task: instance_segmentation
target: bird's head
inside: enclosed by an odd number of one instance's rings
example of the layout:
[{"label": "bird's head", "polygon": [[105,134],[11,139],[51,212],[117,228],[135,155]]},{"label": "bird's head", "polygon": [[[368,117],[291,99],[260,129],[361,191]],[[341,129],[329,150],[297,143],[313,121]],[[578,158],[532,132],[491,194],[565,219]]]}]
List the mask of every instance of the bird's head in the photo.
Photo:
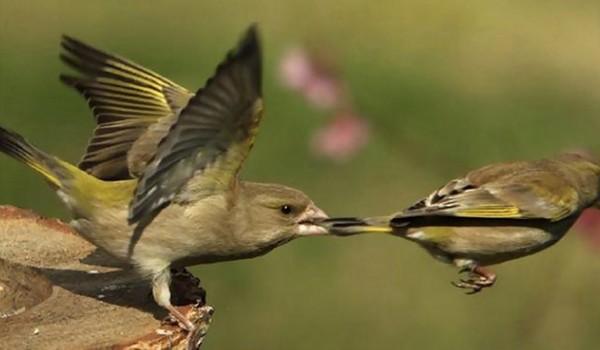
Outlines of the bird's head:
[{"label": "bird's head", "polygon": [[296,237],[323,235],[327,234],[327,230],[318,224],[328,217],[321,209],[317,207],[307,195],[300,191],[283,185],[252,183],[247,182],[242,185],[245,209],[247,217],[247,230],[255,233],[266,244],[274,244],[286,242]]}]

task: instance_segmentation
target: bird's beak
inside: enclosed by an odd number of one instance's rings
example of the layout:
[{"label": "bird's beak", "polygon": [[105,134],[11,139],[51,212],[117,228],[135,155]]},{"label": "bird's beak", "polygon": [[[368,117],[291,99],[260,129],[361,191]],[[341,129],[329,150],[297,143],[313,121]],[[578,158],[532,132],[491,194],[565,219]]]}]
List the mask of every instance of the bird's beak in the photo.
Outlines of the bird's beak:
[{"label": "bird's beak", "polygon": [[328,233],[327,229],[319,225],[320,222],[328,218],[327,214],[322,210],[314,205],[315,204],[310,204],[304,212],[305,213],[301,214],[297,222],[298,226],[298,236],[307,236],[324,235]]}]

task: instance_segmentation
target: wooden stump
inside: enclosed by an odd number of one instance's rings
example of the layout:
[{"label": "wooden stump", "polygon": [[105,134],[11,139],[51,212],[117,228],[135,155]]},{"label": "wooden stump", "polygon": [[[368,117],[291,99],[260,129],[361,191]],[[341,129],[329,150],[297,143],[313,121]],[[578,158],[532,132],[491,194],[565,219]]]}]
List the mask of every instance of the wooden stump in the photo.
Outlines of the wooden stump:
[{"label": "wooden stump", "polygon": [[81,238],[67,225],[57,220],[43,218],[29,211],[7,206],[0,206],[0,347],[8,349],[88,349],[92,348],[129,349],[194,349],[200,346],[208,328],[213,311],[211,307],[204,304],[204,292],[199,286],[199,280],[186,273],[175,274],[172,287],[179,300],[172,300],[197,326],[197,331],[190,336],[176,325],[160,322],[168,314],[154,303],[148,282],[140,279],[131,269],[114,266],[114,260]]}]

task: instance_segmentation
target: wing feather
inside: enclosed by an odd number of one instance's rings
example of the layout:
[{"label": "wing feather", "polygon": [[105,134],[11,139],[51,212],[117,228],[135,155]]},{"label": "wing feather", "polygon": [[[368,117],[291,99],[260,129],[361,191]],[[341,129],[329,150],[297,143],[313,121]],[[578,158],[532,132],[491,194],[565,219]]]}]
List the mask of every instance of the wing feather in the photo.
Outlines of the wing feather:
[{"label": "wing feather", "polygon": [[129,220],[132,223],[151,218],[162,208],[176,198],[185,185],[187,197],[194,196],[196,200],[208,195],[225,191],[231,187],[244,160],[251,149],[262,114],[261,85],[261,52],[256,30],[253,26],[248,31],[236,49],[228,54],[225,60],[218,67],[215,73],[207,82],[204,88],[200,89],[181,112],[166,136],[160,144],[155,156],[146,169],[141,177],[133,200],[130,206]]},{"label": "wing feather", "polygon": [[551,161],[543,161],[536,163],[530,163],[518,162],[483,168],[470,173],[464,178],[452,180],[447,184],[405,210],[392,220],[395,224],[400,225],[408,218],[422,216],[445,216],[479,218],[510,219],[545,219],[553,221],[558,221],[574,213],[578,208],[580,198],[576,189],[558,170],[554,169]]},{"label": "wing feather", "polygon": [[[152,158],[158,144],[170,126],[175,120],[177,114],[193,95],[184,88],[161,76],[127,59],[101,51],[71,37],[64,36],[61,43],[63,50],[60,57],[65,63],[83,76],[77,77],[61,74],[61,80],[79,91],[86,99],[94,115],[97,126],[80,163],[79,167],[99,178],[107,180],[125,179],[140,175],[146,164],[142,161]],[[150,126],[158,123],[164,124],[168,127],[159,127],[149,133]],[[114,143],[119,143],[119,147],[111,147],[111,138]],[[129,138],[119,138],[124,134],[129,134]]]}]

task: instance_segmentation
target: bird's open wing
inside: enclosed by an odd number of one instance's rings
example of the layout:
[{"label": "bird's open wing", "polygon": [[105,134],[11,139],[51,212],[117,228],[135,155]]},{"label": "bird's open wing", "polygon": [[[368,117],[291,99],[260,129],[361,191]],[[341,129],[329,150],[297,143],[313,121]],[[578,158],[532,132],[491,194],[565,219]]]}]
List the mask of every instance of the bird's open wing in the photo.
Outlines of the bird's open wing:
[{"label": "bird's open wing", "polygon": [[236,49],[228,54],[225,60],[218,67],[215,73],[182,110],[176,122],[160,144],[155,157],[148,165],[137,187],[134,198],[130,206],[129,219],[131,223],[154,217],[158,211],[173,200],[185,185],[187,200],[195,200],[212,194],[229,190],[232,186],[239,170],[252,146],[262,114],[261,83],[261,52],[255,27],[251,27],[241,41]]},{"label": "bird's open wing", "polygon": [[545,219],[553,221],[557,221],[566,217],[578,210],[579,197],[577,192],[560,174],[549,169],[537,167],[524,167],[519,165],[490,177],[489,173],[492,168],[483,168],[468,175],[464,178],[454,180],[439,189],[399,214],[394,220],[399,225],[403,218],[419,216],[444,216],[507,219]]},{"label": "bird's open wing", "polygon": [[145,166],[147,161],[154,156],[157,145],[168,131],[180,110],[192,96],[186,89],[159,75],[135,63],[121,57],[103,52],[68,36],[63,36],[61,59],[82,75],[80,76],[61,75],[61,81],[77,89],[86,99],[93,112],[97,125],[94,134],[78,167],[97,177],[106,180],[126,179],[139,174]]}]

